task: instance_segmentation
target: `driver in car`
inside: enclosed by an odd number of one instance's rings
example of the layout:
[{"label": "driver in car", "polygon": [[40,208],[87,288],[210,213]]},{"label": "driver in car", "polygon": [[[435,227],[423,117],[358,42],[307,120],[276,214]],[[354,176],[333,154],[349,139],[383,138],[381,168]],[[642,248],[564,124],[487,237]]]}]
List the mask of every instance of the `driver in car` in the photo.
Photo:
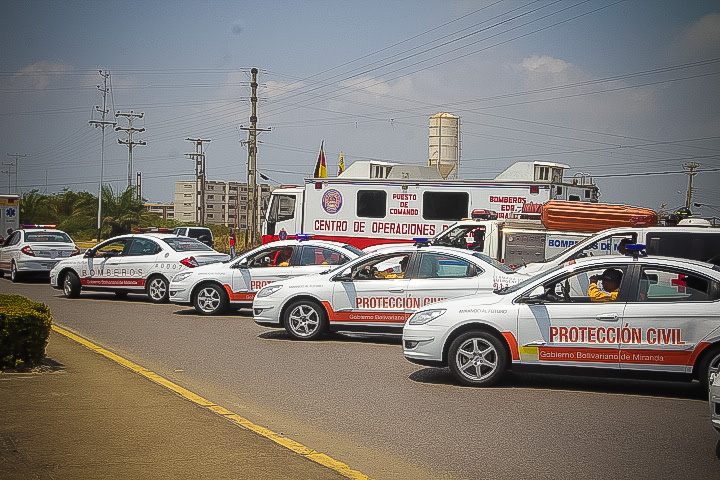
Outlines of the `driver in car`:
[{"label": "driver in car", "polygon": [[[594,275],[590,277],[590,284],[588,290],[588,295],[592,302],[602,302],[615,301],[617,298],[622,277],[622,272],[619,270],[610,268],[605,270],[600,276]],[[597,285],[600,280],[602,281],[602,289]]]}]

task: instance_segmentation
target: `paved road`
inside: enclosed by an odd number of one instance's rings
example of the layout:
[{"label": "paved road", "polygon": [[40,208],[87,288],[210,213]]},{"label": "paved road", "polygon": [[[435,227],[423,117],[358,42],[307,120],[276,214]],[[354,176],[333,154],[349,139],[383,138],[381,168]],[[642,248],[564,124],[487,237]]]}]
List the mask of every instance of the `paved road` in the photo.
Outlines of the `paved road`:
[{"label": "paved road", "polygon": [[215,317],[202,317],[183,307],[151,304],[145,297],[130,295],[127,300],[116,300],[112,294],[83,293],[79,300],[68,300],[42,282],[15,284],[0,278],[0,291],[21,294],[50,305],[56,323],[145,367],[250,420],[333,457],[374,478],[490,478],[523,477],[588,478],[716,478],[719,465],[720,438],[710,425],[707,401],[698,384],[516,374],[495,388],[480,389],[457,386],[447,371],[416,366],[403,360],[399,339],[388,337],[350,337],[338,335],[316,342],[293,341],[282,332],[259,327],[243,312]]}]

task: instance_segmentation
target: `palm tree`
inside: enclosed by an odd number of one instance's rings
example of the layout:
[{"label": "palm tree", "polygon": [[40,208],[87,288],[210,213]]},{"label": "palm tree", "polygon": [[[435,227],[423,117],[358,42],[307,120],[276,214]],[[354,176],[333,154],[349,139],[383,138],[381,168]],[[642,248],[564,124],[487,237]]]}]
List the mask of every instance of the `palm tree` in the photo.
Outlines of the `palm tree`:
[{"label": "palm tree", "polygon": [[103,236],[111,237],[131,232],[132,226],[139,226],[147,223],[153,220],[156,216],[148,212],[143,203],[143,199],[138,199],[135,195],[135,189],[130,187],[116,195],[113,191],[111,186],[105,184],[102,189],[103,209]]}]

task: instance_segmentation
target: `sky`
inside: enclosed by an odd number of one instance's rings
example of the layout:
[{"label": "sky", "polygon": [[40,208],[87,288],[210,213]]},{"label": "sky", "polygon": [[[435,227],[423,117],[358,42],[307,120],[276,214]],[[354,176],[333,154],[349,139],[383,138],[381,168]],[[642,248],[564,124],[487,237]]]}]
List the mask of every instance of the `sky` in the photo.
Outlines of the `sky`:
[{"label": "sky", "polygon": [[128,119],[114,112],[143,114],[134,120],[134,140],[148,143],[133,147],[133,167],[143,175],[143,195],[149,202],[172,202],[175,181],[194,179],[193,138],[211,140],[203,144],[208,180],[247,181],[247,130],[251,109],[250,68],[258,68],[258,128],[270,130],[259,135],[257,167],[270,185],[295,184],[312,175],[322,141],[330,177],[335,174],[341,151],[346,164],[367,159],[428,165],[429,116],[445,111],[461,118],[459,179],[490,179],[515,162],[537,160],[567,164],[566,178],[580,173],[592,176],[600,189],[601,201],[672,210],[685,204],[689,178],[682,165],[697,163],[692,200],[705,206],[692,209],[701,216],[720,216],[720,1],[687,0],[452,0],[160,1],[4,1],[0,59],[0,194],[16,190],[52,193],[67,189],[97,193],[101,175],[117,192],[127,187],[128,152],[126,131],[104,130],[91,123],[103,121],[103,73],[108,74],[107,121],[129,129]]}]

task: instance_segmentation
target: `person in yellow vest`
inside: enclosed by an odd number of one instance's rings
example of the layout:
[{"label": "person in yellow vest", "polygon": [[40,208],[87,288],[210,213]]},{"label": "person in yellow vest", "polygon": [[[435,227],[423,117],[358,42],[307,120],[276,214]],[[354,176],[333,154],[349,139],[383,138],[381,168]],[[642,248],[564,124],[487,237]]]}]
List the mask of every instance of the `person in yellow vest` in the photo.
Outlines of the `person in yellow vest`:
[{"label": "person in yellow vest", "polygon": [[392,279],[399,278],[404,278],[405,273],[409,260],[409,256],[404,256],[400,261],[400,267],[401,271],[397,273],[393,271],[388,272],[386,271],[374,271],[376,278]]},{"label": "person in yellow vest", "polygon": [[[592,302],[602,302],[615,301],[617,298],[622,277],[622,272],[619,270],[610,268],[605,270],[601,276],[595,275],[590,277],[590,284],[588,290],[588,294]],[[600,280],[602,281],[602,289],[597,285]]]}]

